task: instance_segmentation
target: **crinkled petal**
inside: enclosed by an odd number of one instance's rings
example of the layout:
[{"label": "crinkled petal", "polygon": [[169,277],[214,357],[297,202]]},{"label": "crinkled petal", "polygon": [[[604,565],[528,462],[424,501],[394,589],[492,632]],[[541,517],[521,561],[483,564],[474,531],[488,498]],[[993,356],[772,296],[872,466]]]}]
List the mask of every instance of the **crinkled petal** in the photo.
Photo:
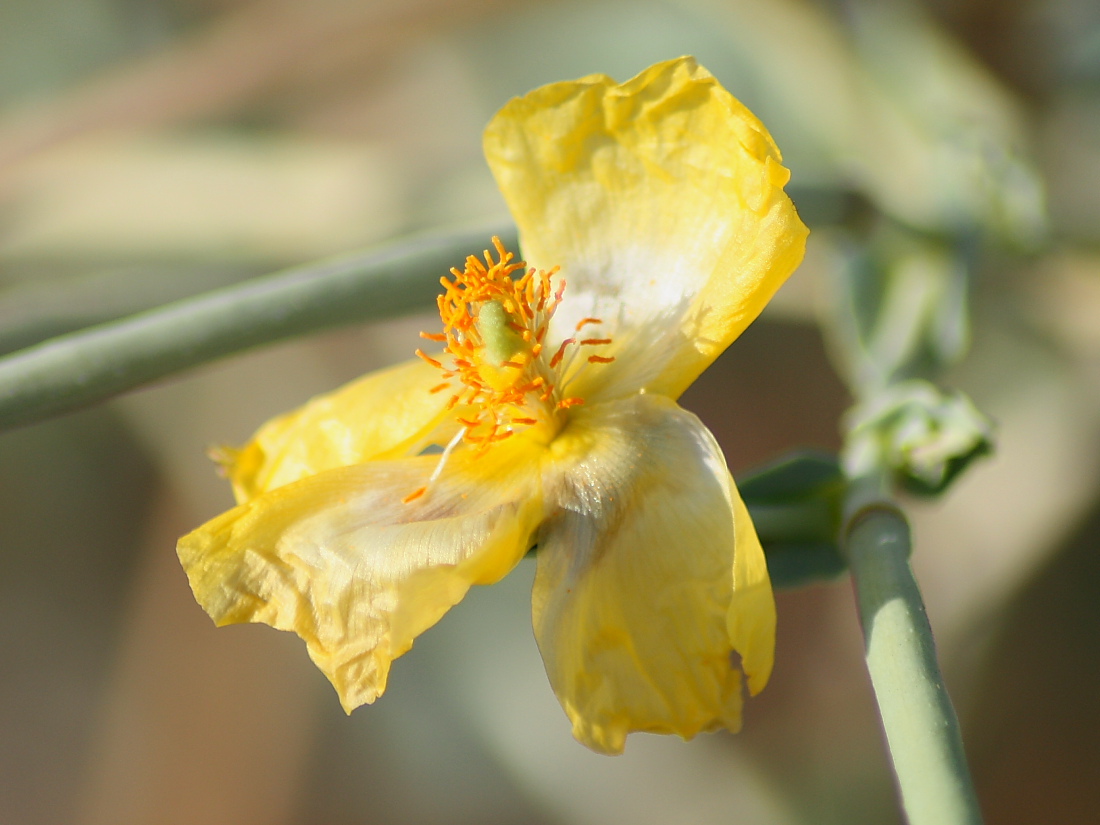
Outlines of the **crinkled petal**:
[{"label": "crinkled petal", "polygon": [[[754,692],[762,687],[770,672],[774,645],[775,609],[759,544],[715,440],[699,420],[664,396],[642,395],[581,409],[551,447],[543,477],[549,515],[539,533],[533,608],[535,633],[551,684],[572,723],[575,738],[599,752],[621,753],[629,731],[675,733],[687,739],[701,731],[740,727],[742,667]],[[741,586],[749,587],[752,596],[742,599]]]},{"label": "crinkled petal", "polygon": [[448,393],[431,394],[430,389],[441,382],[439,370],[418,358],[396,366],[370,373],[334,391],[314,398],[297,410],[279,416],[264,424],[247,444],[238,450],[222,450],[238,502],[244,502],[262,493],[328,469],[359,463],[379,457],[397,457],[411,449],[447,417]]},{"label": "crinkled petal", "polygon": [[385,689],[390,662],[410,648],[416,636],[431,626],[475,584],[493,583],[505,575],[528,550],[543,512],[538,468],[544,447],[517,435],[479,456],[472,450],[457,450],[426,494],[405,504],[402,500],[427,482],[440,456],[425,456],[336,468],[269,491],[211,521],[179,541],[178,553],[197,600],[218,624],[261,622],[296,633],[306,641],[310,656],[335,687],[346,710],[374,701]]},{"label": "crinkled petal", "polygon": [[656,64],[621,86],[602,74],[546,86],[507,103],[488,126],[484,140],[487,159],[521,232],[521,247],[529,265],[547,269],[558,264],[567,283],[566,298],[556,315],[551,341],[571,336],[578,321],[590,316],[605,323],[584,327],[585,338],[613,338],[611,345],[595,346],[584,352],[617,357],[616,362],[593,371],[581,358],[568,394],[604,400],[629,394],[641,388],[675,397],[753,320],[802,258],[807,232],[783,188],[789,177],[773,140],[760,122],[689,57]]}]

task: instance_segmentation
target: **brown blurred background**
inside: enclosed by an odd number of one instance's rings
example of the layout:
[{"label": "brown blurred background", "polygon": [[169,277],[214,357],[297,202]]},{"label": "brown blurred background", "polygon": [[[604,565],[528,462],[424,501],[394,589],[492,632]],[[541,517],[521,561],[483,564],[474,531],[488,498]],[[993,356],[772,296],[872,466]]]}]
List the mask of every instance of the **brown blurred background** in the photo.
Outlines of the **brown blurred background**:
[{"label": "brown blurred background", "polygon": [[[830,366],[818,324],[845,221],[834,206],[855,196],[919,232],[960,238],[978,227],[995,239],[972,261],[972,351],[949,377],[999,422],[999,449],[937,504],[912,502],[918,570],[989,823],[1084,822],[1100,820],[1100,204],[1100,6],[1090,0],[884,2],[708,0],[7,0],[0,4],[0,346],[5,352],[96,321],[418,229],[502,218],[506,213],[480,154],[480,130],[505,99],[542,83],[602,71],[623,80],[657,60],[691,52],[771,127],[793,171],[792,193],[814,231],[807,261],[765,315],[683,398],[719,435],[735,473],[799,445],[835,448],[847,391]],[[347,718],[296,638],[257,625],[216,630],[193,601],[174,554],[175,538],[232,503],[203,452],[210,444],[243,440],[262,420],[364,371],[408,356],[429,316],[349,329],[232,358],[98,407],[0,436],[0,822],[16,825],[463,823],[898,823],[847,581],[780,594],[779,657],[771,686],[749,705],[744,733],[681,741],[636,734],[621,759],[595,756],[576,744],[547,684],[529,629],[530,561],[497,587],[476,590],[396,664],[387,696]]]}]

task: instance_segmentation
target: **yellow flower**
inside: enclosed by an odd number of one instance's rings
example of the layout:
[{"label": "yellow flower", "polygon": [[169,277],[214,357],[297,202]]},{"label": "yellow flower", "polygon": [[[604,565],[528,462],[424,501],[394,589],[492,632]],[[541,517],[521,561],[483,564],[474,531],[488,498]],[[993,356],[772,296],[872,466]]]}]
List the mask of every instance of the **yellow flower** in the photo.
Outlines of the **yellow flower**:
[{"label": "yellow flower", "polygon": [[498,582],[537,544],[533,627],[552,687],[573,724],[574,737],[597,751],[618,754],[631,730],[692,735],[740,725],[743,672],[752,695],[764,688],[773,664],[775,608],[761,547],[713,435],[675,399],[753,319],[802,258],[806,233],[783,189],[789,175],[770,136],[756,118],[689,57],[655,65],[621,86],[600,75],[545,86],[507,104],[486,128],[485,153],[519,228],[529,270],[500,246],[454,271],[440,299],[442,351],[368,376],[266,424],[245,447],[225,457],[240,505],[180,540],[178,552],[198,601],[219,625],[253,620],[298,633],[348,711],[382,694],[390,665],[474,585]]}]

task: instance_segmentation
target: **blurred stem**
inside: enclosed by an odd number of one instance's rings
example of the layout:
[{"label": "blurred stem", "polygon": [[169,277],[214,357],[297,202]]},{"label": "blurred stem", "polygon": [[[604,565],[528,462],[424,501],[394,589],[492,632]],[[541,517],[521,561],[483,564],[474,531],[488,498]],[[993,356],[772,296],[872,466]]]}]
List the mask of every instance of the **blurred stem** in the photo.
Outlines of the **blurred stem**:
[{"label": "blurred stem", "polygon": [[263,273],[259,270],[230,265],[215,265],[199,262],[147,266],[131,265],[88,271],[73,275],[51,272],[49,277],[28,277],[23,281],[0,288],[0,354],[5,355],[67,333],[112,321],[176,301],[241,282]]},{"label": "blurred stem", "polygon": [[865,641],[865,654],[906,816],[910,825],[961,825],[982,822],[962,745],[957,719],[939,669],[932,634],[921,595],[910,565],[910,529],[902,511],[889,499],[884,475],[853,480],[847,499],[844,544],[854,582]]},{"label": "blurred stem", "polygon": [[496,226],[411,238],[379,248],[270,275],[43,342],[0,359],[0,429],[11,428],[102,401],[126,390],[255,346],[342,325],[394,316],[431,307],[439,290],[439,277],[470,255],[488,247],[491,235],[499,235],[510,249],[517,249],[514,228]]}]

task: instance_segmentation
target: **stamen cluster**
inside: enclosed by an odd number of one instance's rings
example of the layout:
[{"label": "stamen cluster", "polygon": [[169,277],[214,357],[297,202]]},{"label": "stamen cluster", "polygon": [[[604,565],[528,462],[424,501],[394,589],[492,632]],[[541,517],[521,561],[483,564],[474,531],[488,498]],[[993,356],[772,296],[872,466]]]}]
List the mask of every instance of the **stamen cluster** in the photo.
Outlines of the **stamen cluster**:
[{"label": "stamen cluster", "polygon": [[[551,281],[558,268],[547,271],[529,269],[517,276],[525,267],[496,237],[492,238],[497,260],[488,249],[483,254],[484,260],[472,255],[466,259],[464,270],[451,269],[451,276],[440,279],[445,291],[437,298],[444,333],[420,333],[423,338],[444,343],[443,352],[450,356],[449,366],[417,349],[417,355],[442,371],[443,380],[431,392],[453,391],[448,407],[470,407],[459,419],[465,428],[463,440],[486,447],[511,436],[518,425],[533,425],[552,418],[556,411],[583,403],[583,399],[562,396],[560,389],[568,348],[611,343],[609,339],[571,337],[562,342],[552,357],[546,360],[543,351],[549,324],[564,295],[564,280],[554,289]],[[578,333],[585,325],[600,323],[599,319],[585,318],[577,326]],[[615,359],[593,355],[587,360],[604,364]]]}]

